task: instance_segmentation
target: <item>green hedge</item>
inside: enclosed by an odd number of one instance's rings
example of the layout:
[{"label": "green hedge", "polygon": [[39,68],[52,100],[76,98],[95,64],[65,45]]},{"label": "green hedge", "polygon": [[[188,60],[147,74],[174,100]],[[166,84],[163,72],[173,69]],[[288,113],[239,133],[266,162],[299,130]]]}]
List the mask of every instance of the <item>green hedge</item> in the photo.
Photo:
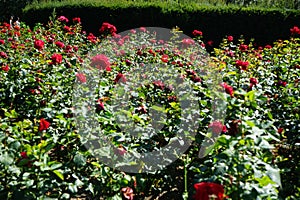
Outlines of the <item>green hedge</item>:
[{"label": "green hedge", "polygon": [[98,2],[86,1],[46,3],[27,7],[23,10],[22,20],[31,25],[38,22],[47,22],[54,8],[58,15],[63,15],[70,18],[75,17],[81,17],[83,22],[83,28],[89,32],[97,33],[102,22],[107,21],[117,26],[118,32],[142,26],[150,26],[170,28],[177,26],[181,28],[188,36],[195,28],[204,32],[204,39],[208,40],[213,39],[217,44],[225,35],[232,35],[236,37],[243,35],[246,39],[254,38],[257,43],[262,44],[271,43],[275,40],[280,39],[284,39],[289,37],[289,29],[295,25],[300,25],[300,11],[294,10],[272,9],[254,8],[249,7],[241,8],[233,6],[210,6],[193,3],[189,4],[178,4],[174,3],[170,4],[166,2],[157,3],[149,2],[129,3],[125,1],[121,1],[117,4],[110,1]]}]

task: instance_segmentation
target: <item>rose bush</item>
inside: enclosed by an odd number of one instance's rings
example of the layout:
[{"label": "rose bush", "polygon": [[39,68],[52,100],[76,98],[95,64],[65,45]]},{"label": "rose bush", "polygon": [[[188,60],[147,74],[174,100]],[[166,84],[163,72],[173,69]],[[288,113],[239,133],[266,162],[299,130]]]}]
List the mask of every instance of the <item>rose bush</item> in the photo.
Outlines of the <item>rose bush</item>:
[{"label": "rose bush", "polygon": [[[266,47],[257,47],[253,41],[246,45],[243,38],[237,39],[230,36],[226,37],[221,45],[210,53],[209,65],[223,76],[219,86],[225,90],[221,98],[228,103],[224,121],[213,120],[212,92],[208,86],[210,80],[193,63],[193,56],[186,58],[168,48],[152,49],[150,44],[155,43],[163,44],[164,41],[154,41],[145,37],[146,44],[144,48],[115,52],[107,47],[107,51],[112,52],[117,56],[113,59],[104,54],[89,55],[90,51],[98,48],[109,35],[116,39],[118,46],[126,45],[128,41],[141,40],[135,36],[138,31],[132,30],[128,37],[120,38],[115,26],[105,22],[100,28],[101,37],[82,31],[80,18],[69,19],[61,15],[58,19],[51,18],[47,25],[38,24],[32,29],[22,23],[20,27],[12,27],[6,23],[0,23],[0,108],[0,178],[0,199],[69,199],[73,197],[83,197],[111,199],[143,199],[150,196],[171,199],[209,199],[209,197],[219,199],[296,199],[300,197],[299,168],[299,111],[300,43],[298,27],[291,28],[292,37],[284,42],[280,40]],[[74,82],[84,89],[91,81],[88,76],[91,69],[102,73],[99,92],[93,99],[97,122],[108,135],[112,135],[115,150],[109,153],[127,159],[132,148],[137,148],[139,152],[162,148],[175,137],[174,132],[168,130],[169,127],[178,128],[181,109],[178,98],[170,85],[158,80],[138,88],[139,96],[132,96],[128,114],[136,123],[146,125],[151,124],[150,107],[155,108],[157,112],[164,112],[169,120],[164,124],[165,128],[156,137],[133,139],[124,131],[120,131],[119,125],[112,117],[111,113],[113,89],[118,85],[129,81],[127,73],[135,66],[146,62],[172,66],[181,80],[189,82],[197,94],[200,118],[197,133],[188,151],[171,165],[154,173],[142,174],[126,173],[107,166],[87,150],[74,118],[74,108],[72,102],[73,89]],[[200,30],[194,30],[195,40],[183,39],[181,45],[187,50],[197,43],[205,47]],[[204,152],[206,156],[200,158],[199,151],[204,140],[214,135],[220,136]],[[150,36],[146,28],[141,27],[140,32]],[[165,107],[154,106],[158,102]]]}]

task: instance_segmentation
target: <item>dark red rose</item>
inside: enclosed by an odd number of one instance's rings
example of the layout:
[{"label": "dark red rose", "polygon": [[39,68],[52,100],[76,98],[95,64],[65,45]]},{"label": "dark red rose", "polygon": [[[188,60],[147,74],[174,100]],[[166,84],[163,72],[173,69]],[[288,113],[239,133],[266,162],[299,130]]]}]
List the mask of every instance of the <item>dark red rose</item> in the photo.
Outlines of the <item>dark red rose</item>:
[{"label": "dark red rose", "polygon": [[232,87],[228,85],[224,82],[224,83],[221,84],[221,86],[226,90],[224,91],[232,97],[233,97],[234,93],[234,91]]},{"label": "dark red rose", "polygon": [[89,33],[89,35],[87,37],[88,40],[93,43],[96,43],[96,39],[98,39],[92,34],[94,33]]},{"label": "dark red rose", "polygon": [[2,66],[2,68],[0,68],[4,71],[8,72],[10,68],[7,64],[6,66]]},{"label": "dark red rose", "polygon": [[239,46],[239,50],[242,51],[246,51],[248,49],[248,45],[242,44]]},{"label": "dark red rose", "polygon": [[300,33],[300,29],[296,26],[294,26],[294,27],[290,29],[291,36],[292,35],[299,35]]},{"label": "dark red rose", "polygon": [[73,22],[76,23],[81,23],[81,19],[78,17],[74,18],[73,17]]},{"label": "dark red rose", "polygon": [[76,76],[78,81],[80,81],[82,83],[86,83],[86,78],[85,74],[81,73],[77,73]]},{"label": "dark red rose", "polygon": [[231,121],[229,125],[229,128],[228,133],[233,136],[234,136],[240,132],[240,127],[241,121],[240,119],[236,119],[236,120]]},{"label": "dark red rose", "polygon": [[227,36],[227,40],[228,42],[232,42],[233,40],[233,36],[229,35],[231,36]]},{"label": "dark red rose", "polygon": [[119,72],[114,80],[115,83],[121,82],[124,83],[126,82],[126,78],[124,74],[120,73]]},{"label": "dark red rose", "polygon": [[5,44],[5,40],[2,40],[1,38],[0,43],[1,45]]},{"label": "dark red rose", "polygon": [[40,40],[35,40],[34,45],[35,48],[39,50],[42,50],[44,47],[44,41]]},{"label": "dark red rose", "polygon": [[27,153],[28,152],[21,152],[20,155],[22,158],[28,158]]},{"label": "dark red rose", "polygon": [[247,70],[247,68],[249,64],[249,62],[247,61],[236,60],[236,65],[239,69],[243,70]]},{"label": "dark red rose", "polygon": [[65,46],[63,42],[57,41],[56,40],[55,44],[57,47],[62,48]]},{"label": "dark red rose", "polygon": [[215,43],[211,40],[210,39],[207,43],[208,46],[213,46],[213,43]]},{"label": "dark red rose", "polygon": [[52,64],[58,64],[62,63],[62,55],[61,54],[57,54],[55,53],[51,56]]},{"label": "dark red rose", "polygon": [[192,33],[195,37],[200,36],[202,36],[203,33],[202,32],[198,30],[194,30]]},{"label": "dark red rose", "polygon": [[42,118],[41,117],[39,126],[38,130],[40,131],[47,130],[50,126],[50,121],[49,123],[46,119]]},{"label": "dark red rose", "polygon": [[58,21],[68,23],[69,21],[69,19],[64,16],[60,16],[58,19]]},{"label": "dark red rose", "polygon": [[202,182],[194,184],[194,187],[196,191],[195,196],[194,194],[193,199],[198,200],[208,200],[212,199],[217,200],[223,200],[225,196],[224,193],[224,189],[222,185],[216,183],[206,182]]},{"label": "dark red rose", "polygon": [[196,76],[192,76],[192,78],[191,78],[193,82],[198,83],[196,82],[201,82],[202,80],[200,77]]},{"label": "dark red rose", "polygon": [[99,30],[100,33],[103,33],[107,32],[111,34],[116,33],[117,31],[116,27],[113,25],[107,22],[104,22]]},{"label": "dark red rose", "polygon": [[257,79],[252,77],[251,79],[250,77],[250,83],[254,85],[255,85],[259,82],[258,81]]},{"label": "dark red rose", "polygon": [[209,124],[208,128],[212,130],[211,131],[215,134],[220,134],[222,131],[224,127],[225,126],[221,123],[223,122],[217,121],[213,121],[213,122]]},{"label": "dark red rose", "polygon": [[165,54],[164,55],[163,54],[161,58],[162,62],[163,62],[167,63],[169,58],[169,56]]},{"label": "dark red rose", "polygon": [[279,127],[277,131],[279,134],[283,133],[284,129],[280,127],[280,129]]},{"label": "dark red rose", "polygon": [[103,54],[99,54],[95,56],[91,59],[91,64],[89,64],[93,67],[95,67],[101,70],[103,70],[110,66],[109,58],[105,55]]}]

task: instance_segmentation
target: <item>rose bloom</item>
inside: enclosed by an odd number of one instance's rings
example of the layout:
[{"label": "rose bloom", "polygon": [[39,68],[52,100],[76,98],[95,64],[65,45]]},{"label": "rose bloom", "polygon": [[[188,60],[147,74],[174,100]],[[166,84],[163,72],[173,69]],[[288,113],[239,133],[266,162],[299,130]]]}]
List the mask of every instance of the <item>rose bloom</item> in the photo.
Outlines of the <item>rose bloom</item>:
[{"label": "rose bloom", "polygon": [[37,50],[42,50],[44,47],[44,41],[40,40],[36,40],[34,43],[34,48],[39,49]]},{"label": "rose bloom", "polygon": [[192,33],[195,37],[200,36],[202,36],[203,33],[202,32],[198,30],[194,30]]},{"label": "rose bloom", "polygon": [[4,52],[0,52],[0,57],[4,58],[8,58],[7,54]]},{"label": "rose bloom", "polygon": [[95,67],[101,70],[103,70],[110,66],[109,58],[105,55],[103,54],[99,54],[95,56],[91,59],[91,64],[89,64],[93,67]]},{"label": "rose bloom", "polygon": [[1,38],[0,43],[1,44],[5,44],[5,40],[2,40]]},{"label": "rose bloom", "polygon": [[226,126],[223,125],[222,122],[218,121],[213,121],[213,122],[209,124],[208,128],[211,129],[214,134],[218,134],[222,132],[227,132],[227,130]]},{"label": "rose bloom", "polygon": [[86,82],[86,78],[85,74],[81,73],[77,73],[76,76],[79,82],[80,80],[81,83],[85,83]]},{"label": "rose bloom", "polygon": [[290,29],[290,33],[293,35],[297,35],[300,34],[300,29],[296,26],[294,26],[294,27]]},{"label": "rose bloom", "polygon": [[233,40],[233,36],[229,35],[231,36],[227,36],[227,38],[228,42],[232,42]]},{"label": "rose bloom", "polygon": [[163,54],[161,58],[162,62],[167,63],[169,58],[169,56],[165,54],[164,55]]},{"label": "rose bloom", "polygon": [[251,79],[250,77],[250,83],[254,85],[255,85],[259,82],[258,81],[257,79],[252,77]]},{"label": "rose bloom", "polygon": [[211,40],[210,39],[207,43],[208,46],[213,46],[213,43],[215,43]]},{"label": "rose bloom", "polygon": [[234,91],[232,87],[228,85],[224,82],[224,83],[221,84],[221,85],[225,90],[225,92],[231,96],[232,97],[233,97]]},{"label": "rose bloom", "polygon": [[9,67],[7,64],[6,66],[2,66],[2,68],[1,68],[3,71],[8,72],[10,68]]},{"label": "rose bloom", "polygon": [[64,47],[64,43],[59,41],[55,42],[55,45],[60,48],[63,48]]},{"label": "rose bloom", "polygon": [[182,44],[185,46],[187,46],[192,45],[196,42],[192,39],[187,38],[182,40]]},{"label": "rose bloom", "polygon": [[58,19],[58,21],[68,23],[69,22],[68,18],[67,18],[64,16],[60,16]]},{"label": "rose bloom", "polygon": [[247,61],[236,60],[236,65],[239,69],[243,70],[247,70],[247,68],[249,64],[249,62]]},{"label": "rose bloom", "polygon": [[119,72],[114,80],[115,83],[122,82],[122,83],[126,82],[126,78],[124,74],[120,73]]},{"label": "rose bloom", "polygon": [[59,54],[54,53],[51,58],[52,62],[52,64],[60,64],[62,61],[62,56],[63,55]]},{"label": "rose bloom", "polygon": [[216,183],[206,182],[202,182],[194,184],[194,187],[196,191],[195,196],[194,194],[193,199],[198,200],[208,200],[212,199],[217,200],[223,200],[225,196],[224,193],[224,189],[222,185]]},{"label": "rose bloom", "polygon": [[239,50],[242,51],[246,51],[248,49],[248,45],[242,44],[239,46]]},{"label": "rose bloom", "polygon": [[74,18],[73,17],[73,22],[76,23],[81,23],[81,19],[78,17]]},{"label": "rose bloom", "polygon": [[103,33],[107,31],[108,32],[111,34],[116,33],[117,31],[116,27],[113,25],[107,22],[103,22],[103,23],[100,29],[99,30],[100,33]]},{"label": "rose bloom", "polygon": [[47,130],[50,126],[50,121],[49,123],[46,119],[42,118],[41,117],[39,126],[38,130],[40,131]]}]

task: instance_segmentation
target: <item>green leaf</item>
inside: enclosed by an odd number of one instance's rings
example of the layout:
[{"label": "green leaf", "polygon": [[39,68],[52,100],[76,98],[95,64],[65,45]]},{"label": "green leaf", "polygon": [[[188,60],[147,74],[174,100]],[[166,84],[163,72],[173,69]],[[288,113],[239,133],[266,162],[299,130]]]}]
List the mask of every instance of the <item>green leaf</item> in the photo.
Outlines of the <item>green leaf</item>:
[{"label": "green leaf", "polygon": [[64,177],[62,173],[62,170],[53,170],[53,173],[57,175],[61,180],[64,180]]}]

